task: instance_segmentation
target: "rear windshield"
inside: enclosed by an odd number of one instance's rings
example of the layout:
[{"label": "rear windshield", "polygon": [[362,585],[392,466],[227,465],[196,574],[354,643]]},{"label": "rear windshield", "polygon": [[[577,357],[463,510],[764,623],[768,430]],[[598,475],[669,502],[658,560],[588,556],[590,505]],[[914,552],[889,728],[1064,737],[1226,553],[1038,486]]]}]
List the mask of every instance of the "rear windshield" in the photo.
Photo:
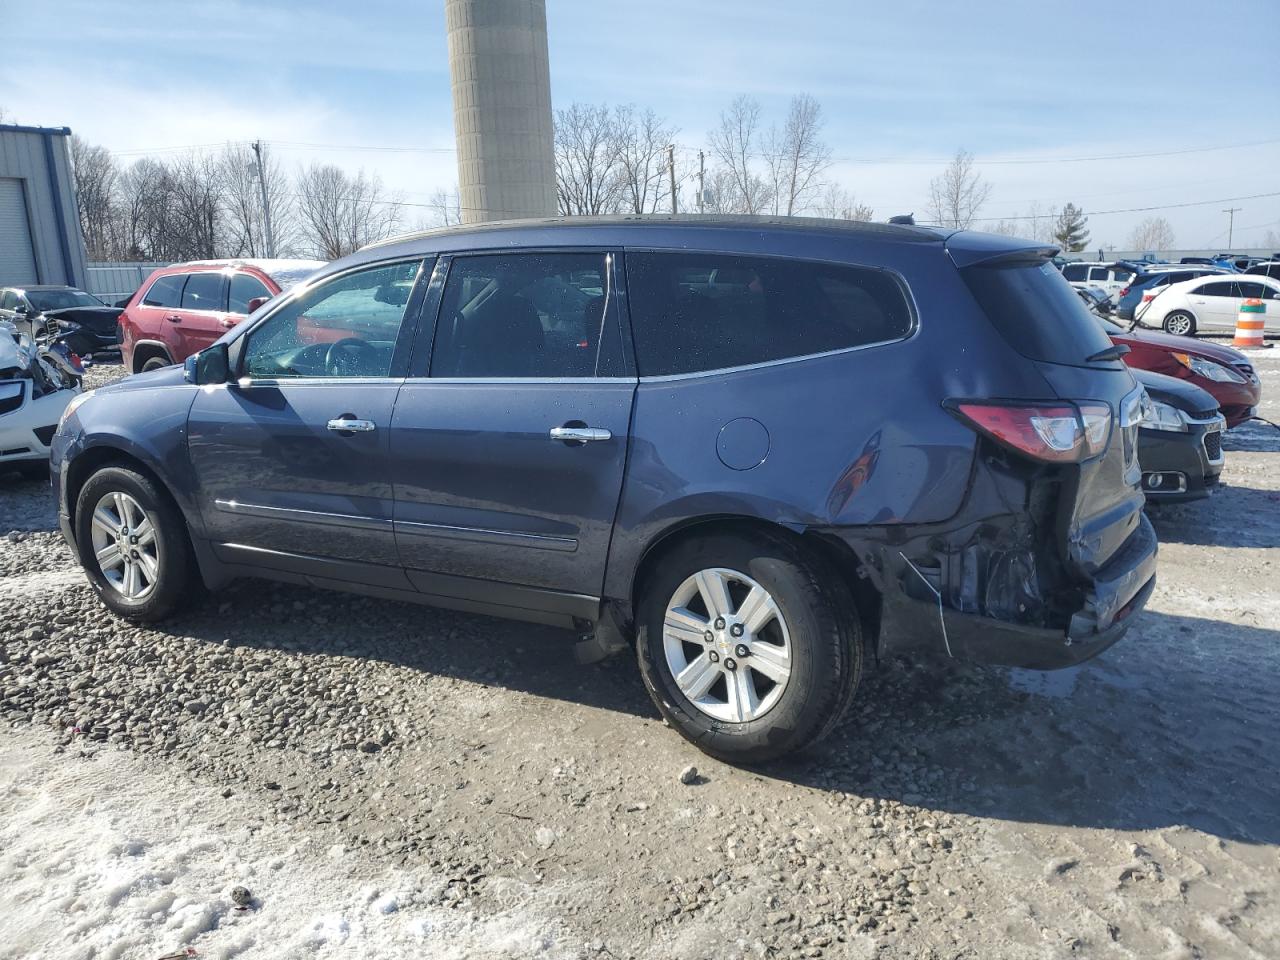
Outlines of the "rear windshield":
[{"label": "rear windshield", "polygon": [[1074,365],[1084,364],[1088,357],[1111,346],[1111,342],[1070,285],[1051,263],[1020,263],[971,267],[963,271],[964,278],[975,298],[997,329],[1018,352],[1033,360]]}]

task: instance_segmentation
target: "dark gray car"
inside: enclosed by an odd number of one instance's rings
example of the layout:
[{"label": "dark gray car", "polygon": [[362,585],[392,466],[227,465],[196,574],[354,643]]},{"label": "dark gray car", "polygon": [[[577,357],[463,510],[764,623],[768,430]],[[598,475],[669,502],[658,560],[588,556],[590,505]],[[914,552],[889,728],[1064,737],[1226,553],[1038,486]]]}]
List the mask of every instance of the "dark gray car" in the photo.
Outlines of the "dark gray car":
[{"label": "dark gray car", "polygon": [[1117,640],[1153,589],[1156,541],[1143,512],[1135,445],[1141,393],[1115,349],[1050,261],[1057,250],[1007,238],[900,226],[793,220],[648,217],[518,222],[426,233],[366,248],[268,305],[181,367],[136,376],[77,400],[59,429],[52,459],[64,533],[108,607],[138,620],[163,617],[191,597],[191,587],[252,575],[555,624],[594,634],[602,649],[632,641],[656,706],[680,732],[717,757],[763,761],[810,744],[829,730],[855,695],[865,657],[909,648],[951,658],[1048,668],[1080,662]]}]

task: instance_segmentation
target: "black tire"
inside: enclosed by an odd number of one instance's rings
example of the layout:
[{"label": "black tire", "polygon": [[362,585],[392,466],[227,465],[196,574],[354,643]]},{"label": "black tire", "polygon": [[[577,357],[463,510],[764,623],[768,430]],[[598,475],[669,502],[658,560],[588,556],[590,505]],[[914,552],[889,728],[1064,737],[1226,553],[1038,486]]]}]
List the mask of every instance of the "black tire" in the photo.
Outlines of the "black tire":
[{"label": "black tire", "polygon": [[[1190,312],[1183,310],[1176,310],[1169,313],[1164,319],[1162,325],[1165,332],[1175,335],[1186,336],[1196,336],[1197,327],[1196,319]],[[1184,332],[1178,333],[1170,327],[1179,326],[1182,321],[1188,325]]]},{"label": "black tire", "polygon": [[148,372],[154,370],[163,368],[171,365],[167,359],[158,356],[154,356],[143,362],[139,372]]},{"label": "black tire", "polygon": [[[642,588],[637,611],[637,653],[642,677],[659,712],[679,733],[709,755],[730,763],[761,763],[803,750],[830,733],[852,700],[862,674],[863,648],[858,620],[849,589],[828,565],[783,536],[715,534],[683,542],[664,555]],[[682,584],[697,572],[722,567],[748,576],[770,593],[787,625],[791,646],[791,674],[775,705],[761,716],[746,722],[727,722],[705,714],[679,689],[664,649],[663,628],[667,607]]]},{"label": "black tire", "polygon": [[[108,466],[92,474],[83,486],[77,499],[75,525],[77,553],[91,584],[107,607],[122,617],[139,622],[153,622],[167,617],[201,593],[202,584],[197,570],[185,520],[172,499],[149,478],[126,467]],[[114,491],[129,494],[146,513],[156,531],[156,555],[158,574],[153,587],[147,595],[137,600],[129,599],[107,580],[94,554],[92,535],[93,511],[104,496]]]}]

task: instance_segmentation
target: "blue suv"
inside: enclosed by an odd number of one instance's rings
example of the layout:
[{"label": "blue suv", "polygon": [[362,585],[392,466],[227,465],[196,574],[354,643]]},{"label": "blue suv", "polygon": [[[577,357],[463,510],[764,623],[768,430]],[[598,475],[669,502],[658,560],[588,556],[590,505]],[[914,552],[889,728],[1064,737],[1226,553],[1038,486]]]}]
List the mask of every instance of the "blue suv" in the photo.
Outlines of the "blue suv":
[{"label": "blue suv", "polygon": [[1051,263],[1056,250],[1002,237],[901,226],[755,218],[654,217],[515,222],[425,233],[365,248],[265,306],[184,366],[145,373],[74,399],[51,446],[62,529],[104,603],[123,617],[153,621],[237,577],[254,576],[558,625],[592,636],[599,651],[634,643],[643,678],[664,718],[705,751],[730,761],[763,761],[809,745],[831,729],[855,694],[865,658],[909,649],[959,659],[1046,669],[1078,663],[1118,640],[1153,589],[1157,543],[1143,512],[1135,444],[1142,394],[1114,347]]}]

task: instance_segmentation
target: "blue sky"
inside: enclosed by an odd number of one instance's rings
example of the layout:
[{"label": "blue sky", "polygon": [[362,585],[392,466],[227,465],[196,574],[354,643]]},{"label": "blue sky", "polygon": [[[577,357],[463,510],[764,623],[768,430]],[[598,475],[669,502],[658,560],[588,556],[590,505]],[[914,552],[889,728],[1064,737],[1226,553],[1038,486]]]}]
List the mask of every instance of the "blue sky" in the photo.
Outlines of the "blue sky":
[{"label": "blue sky", "polygon": [[[738,92],[758,96],[770,117],[779,117],[793,93],[807,92],[822,102],[828,141],[840,162],[828,174],[882,215],[924,209],[929,180],[958,147],[973,151],[993,189],[984,216],[1003,217],[1073,201],[1093,212],[1280,192],[1280,113],[1274,97],[1280,78],[1280,13],[1274,0],[1241,0],[1216,9],[1201,2],[1128,5],[896,1],[892,3],[723,1],[612,3],[548,0],[553,102],[560,106],[579,101],[649,105],[680,128],[679,143],[696,151],[722,110]],[[53,51],[48,68],[26,55],[0,65],[0,106],[22,122],[67,126],[131,159],[137,152],[260,137],[281,143],[278,154],[289,164],[322,159],[375,171],[413,203],[456,181],[442,2],[162,2],[158,0],[0,0],[8,50]],[[1226,206],[1237,206],[1235,246],[1261,244],[1268,230],[1280,234],[1280,197],[1153,211],[1171,220],[1180,246],[1226,246]],[[1132,226],[1147,213],[1092,214],[1093,240],[1124,246]],[[1155,157],[1065,163],[1060,158],[1193,150],[1268,140],[1263,146]]]}]

